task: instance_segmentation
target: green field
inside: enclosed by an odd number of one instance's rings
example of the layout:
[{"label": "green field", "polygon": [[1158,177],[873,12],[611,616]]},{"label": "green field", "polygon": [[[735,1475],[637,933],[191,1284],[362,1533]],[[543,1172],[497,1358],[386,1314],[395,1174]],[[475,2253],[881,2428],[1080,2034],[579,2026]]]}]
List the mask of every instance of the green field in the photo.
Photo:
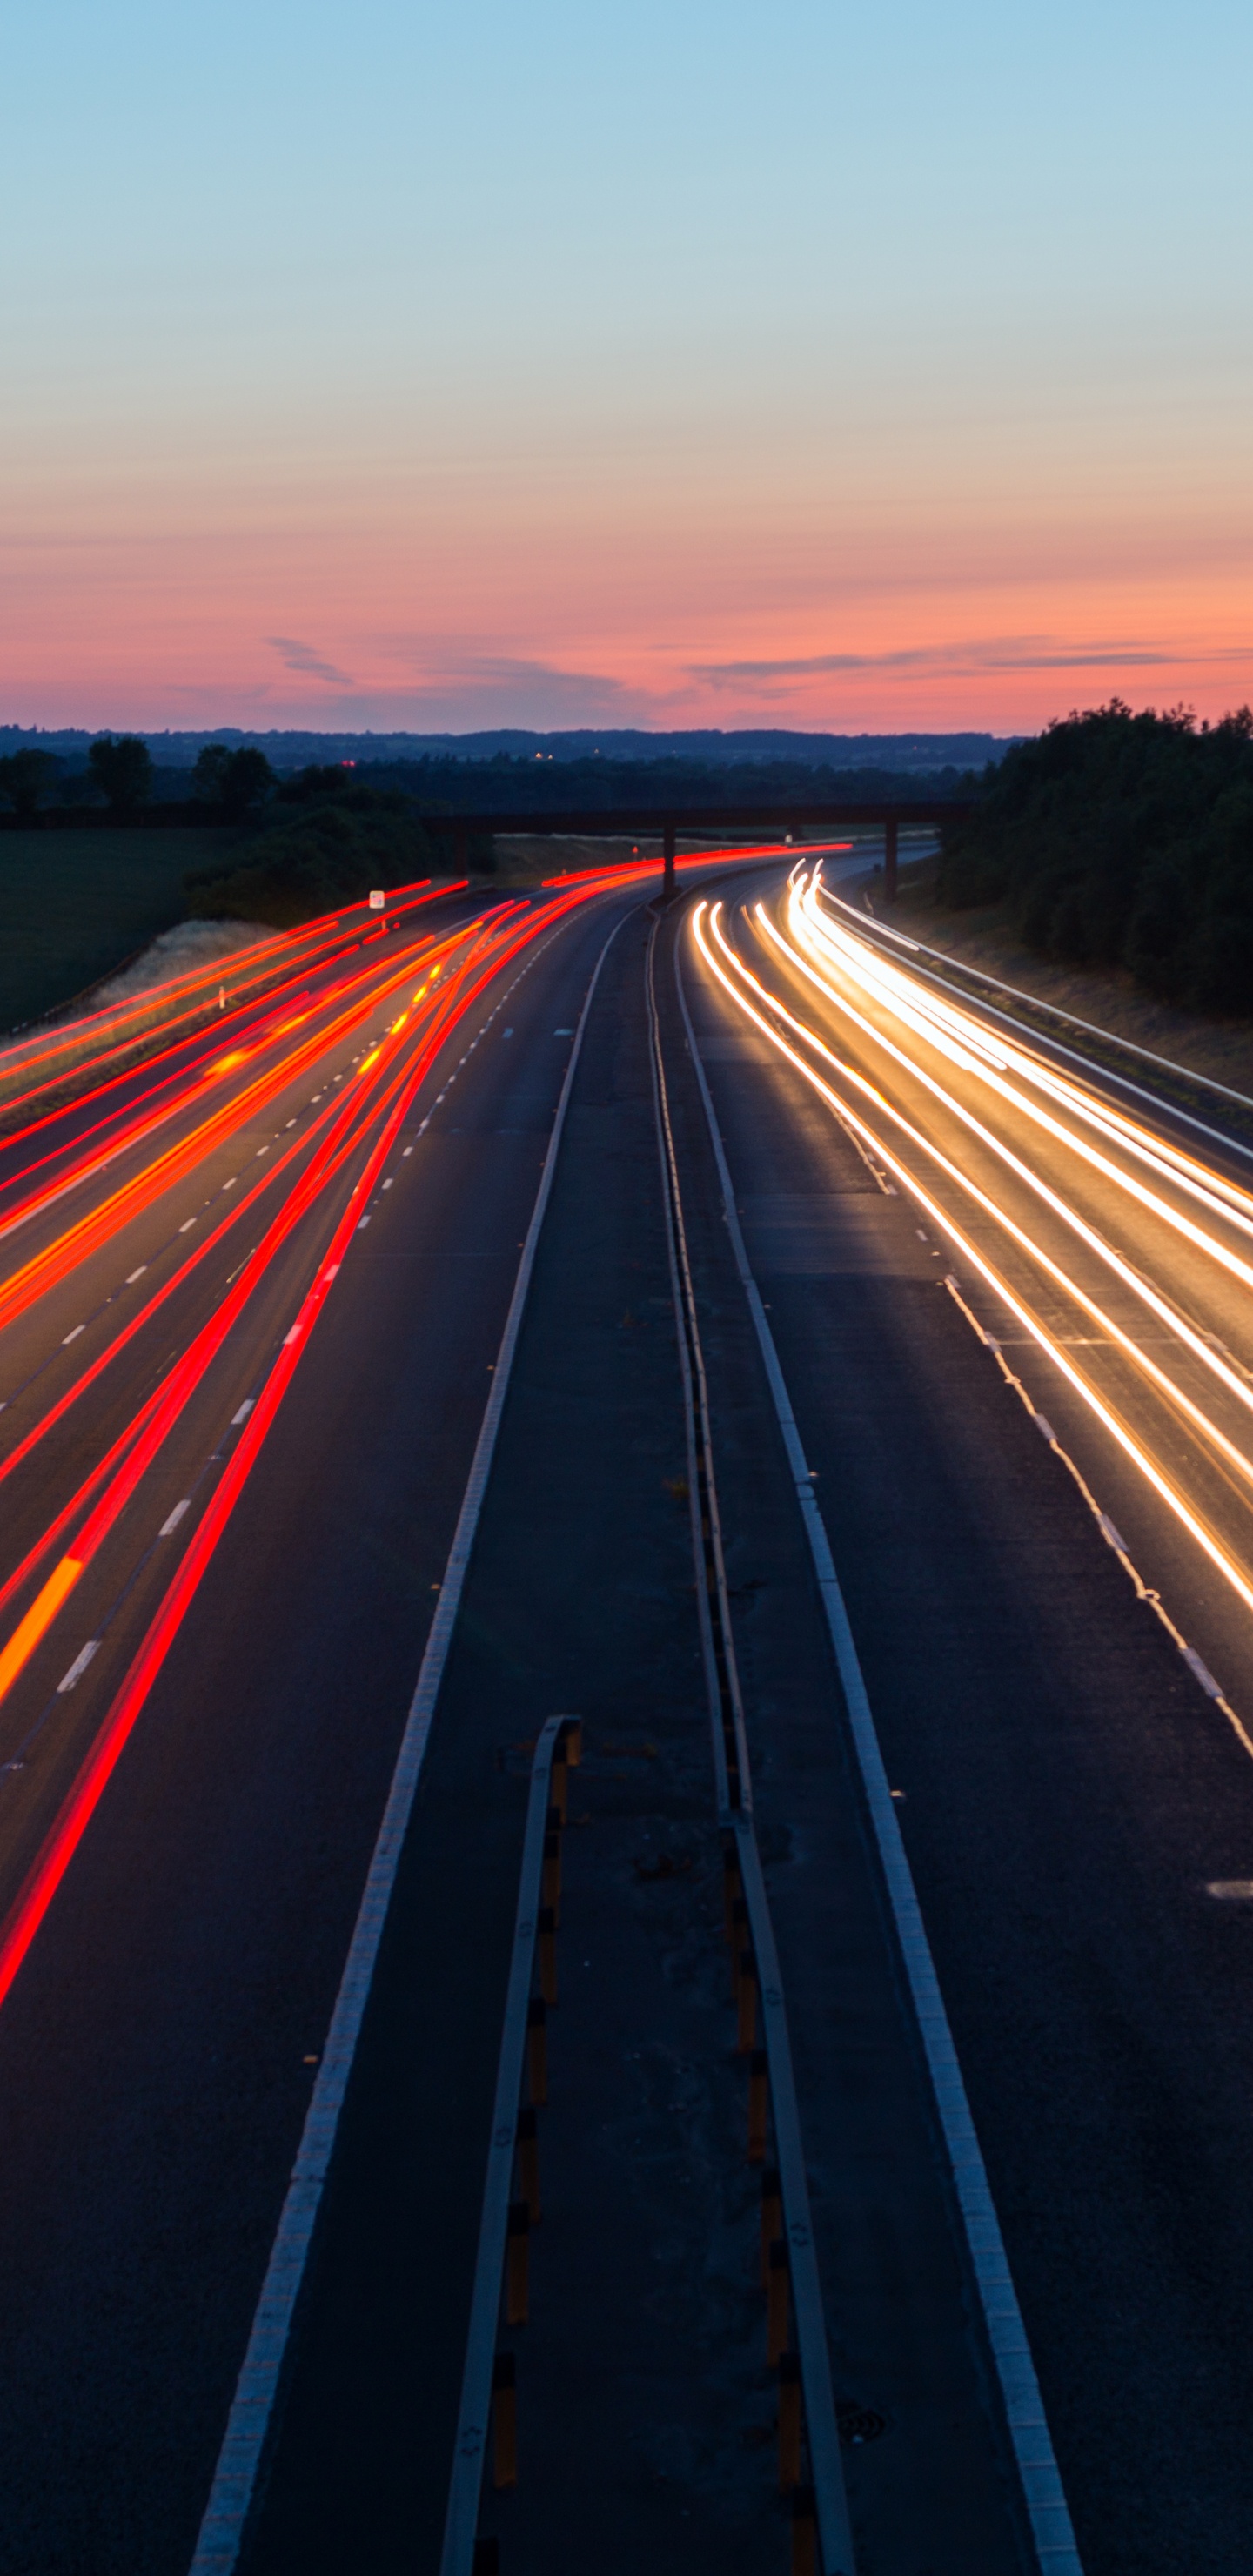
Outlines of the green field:
[{"label": "green field", "polygon": [[238,829],[94,829],[0,833],[0,1035],[80,993],[165,929],[186,917],[188,907],[181,882],[186,871],[230,852],[242,836]]}]

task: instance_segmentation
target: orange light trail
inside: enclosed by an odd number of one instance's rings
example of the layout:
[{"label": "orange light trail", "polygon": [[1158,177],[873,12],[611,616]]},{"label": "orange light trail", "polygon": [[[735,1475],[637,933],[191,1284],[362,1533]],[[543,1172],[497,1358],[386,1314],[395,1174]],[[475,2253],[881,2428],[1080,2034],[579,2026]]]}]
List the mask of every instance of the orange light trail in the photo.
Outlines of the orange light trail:
[{"label": "orange light trail", "polygon": [[[461,994],[454,1011],[443,1011],[401,1083],[297,1315],[227,1463],[220,1481],[190,1539],[172,1581],[64,1803],[0,1931],[0,2005],[4,2001],[61,1884],[184,1619],[290,1383],[322,1305],[340,1269],[362,1207],[434,1055],[506,963],[588,898],[581,890],[518,923],[515,914],[492,944],[491,956]],[[56,1614],[53,1603],[41,1634]],[[66,1577],[67,1592],[77,1576]]]}]

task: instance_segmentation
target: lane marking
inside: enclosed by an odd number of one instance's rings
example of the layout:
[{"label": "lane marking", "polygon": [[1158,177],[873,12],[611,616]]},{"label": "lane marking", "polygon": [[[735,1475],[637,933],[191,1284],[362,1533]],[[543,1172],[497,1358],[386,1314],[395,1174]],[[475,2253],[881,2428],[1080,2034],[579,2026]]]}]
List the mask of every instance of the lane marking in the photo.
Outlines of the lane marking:
[{"label": "lane marking", "polygon": [[67,1347],[85,1331],[86,1325],[80,1323],[69,1332],[63,1339],[62,1347]]},{"label": "lane marking", "polygon": [[98,1651],[100,1639],[94,1637],[84,1645],[57,1687],[58,1695],[67,1693],[74,1687]]},{"label": "lane marking", "polygon": [[176,1231],[180,1234],[184,1234],[195,1226],[197,1219],[193,1216],[184,1222]]},{"label": "lane marking", "polygon": [[311,2099],[290,2183],[276,2232],[190,2569],[190,2576],[230,2576],[237,2564],[271,2420],[277,2389],[352,2067],[492,1463],[519,1333],[589,1015],[608,950],[630,913],[624,913],[603,945],[589,981],[561,1089],[475,1452]]},{"label": "lane marking", "polygon": [[1253,1880],[1239,1880],[1220,1880],[1207,1883],[1205,1891],[1211,1898],[1228,1901],[1253,1901]]},{"label": "lane marking", "polygon": [[894,1803],[848,1615],[769,1322],[747,1257],[727,1159],[689,1011],[678,948],[674,963],[681,1010],[722,1191],[728,1238],[747,1300],[791,1471],[844,1693],[850,1728],[948,2153],[985,2325],[996,2368],[1041,2570],[1049,2576],[1083,2576],[1079,2557],[1024,2324]]},{"label": "lane marking", "polygon": [[255,1399],[250,1396],[244,1400],[237,1411],[232,1417],[232,1428],[241,1425],[255,1406]]},{"label": "lane marking", "polygon": [[141,1263],[127,1278],[124,1284],[135,1284],[144,1274],[148,1266],[146,1263]]},{"label": "lane marking", "polygon": [[177,1503],[160,1529],[158,1535],[163,1538],[170,1536],[175,1530],[190,1507],[190,1498],[184,1498]]},{"label": "lane marking", "polygon": [[[1067,1470],[1107,1542],[1118,1557],[1138,1596],[1152,1611],[1195,1676],[1229,1722],[1246,1753],[1253,1757],[1253,1739],[1196,1650],[1191,1648],[1166,1609],[1157,1590],[1146,1583],[1129,1554],[1126,1543],[1110,1516],[1100,1507],[1079,1466],[1055,1435],[1050,1443],[1053,1453]],[[1002,1344],[986,1331],[964,1298],[956,1278],[950,1272],[942,1283],[978,1338],[995,1356],[1004,1384],[1018,1397],[1029,1417],[1038,1423],[1042,1420],[1027,1389],[1006,1361]]]}]

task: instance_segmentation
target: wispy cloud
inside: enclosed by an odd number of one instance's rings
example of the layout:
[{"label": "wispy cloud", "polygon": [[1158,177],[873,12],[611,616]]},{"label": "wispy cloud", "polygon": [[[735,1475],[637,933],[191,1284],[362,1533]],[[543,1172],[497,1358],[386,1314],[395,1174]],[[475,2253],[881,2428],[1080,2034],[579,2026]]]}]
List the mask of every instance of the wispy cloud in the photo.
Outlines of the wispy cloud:
[{"label": "wispy cloud", "polygon": [[492,719],[505,725],[628,723],[646,717],[653,702],[645,693],[605,673],[556,667],[538,658],[467,649],[462,639],[445,648],[429,637],[390,636],[378,639],[378,649],[413,673],[420,703],[432,712],[455,704],[462,721]]},{"label": "wispy cloud", "polygon": [[824,675],[903,672],[923,677],[979,677],[996,673],[1106,669],[1178,669],[1200,663],[1247,663],[1250,651],[1236,647],[1197,652],[1185,646],[1170,647],[1141,640],[1095,642],[1070,645],[1049,636],[991,637],[868,653],[842,652],[808,656],[732,660],[688,666],[691,678],[713,689],[737,690],[747,681],[769,689],[785,690],[789,683]]},{"label": "wispy cloud", "polygon": [[353,686],[350,677],[326,660],[312,647],[296,639],[271,637],[266,640],[280,656],[286,668],[292,671],[338,685]]}]

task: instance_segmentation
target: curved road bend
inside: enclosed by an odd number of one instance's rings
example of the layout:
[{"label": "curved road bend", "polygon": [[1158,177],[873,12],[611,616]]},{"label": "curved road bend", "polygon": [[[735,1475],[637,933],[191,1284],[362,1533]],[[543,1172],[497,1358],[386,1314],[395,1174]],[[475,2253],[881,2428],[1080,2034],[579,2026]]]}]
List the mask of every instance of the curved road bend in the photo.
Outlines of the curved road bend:
[{"label": "curved road bend", "polygon": [[[644,991],[646,925],[629,922],[610,953],[592,1011],[474,1556],[354,2077],[262,2504],[241,2563],[254,2576],[304,2569],[438,2569],[532,1739],[546,1713],[578,1710],[585,1730],[563,1865],[560,2002],[549,2023],[549,2106],[540,2114],[543,2220],[531,2252],[531,2323],[516,2337],[521,2471],[517,2494],[483,2504],[507,2576],[583,2566],[749,2574],[789,2563],[758,2273],[759,2173],[745,2163],[743,2082],[728,2005],[721,1866],[685,1490],[684,1418],[659,1178]],[[663,1042],[682,1127],[681,1178],[700,1275],[751,1741],[767,1818],[763,1831],[801,2098],[859,2566],[1005,2575],[1034,2565],[993,2381],[838,1721],[838,1690],[784,1461],[752,1350],[669,988],[663,930]]]},{"label": "curved road bend", "polygon": [[[1246,2324],[1253,2293],[1253,2042],[1253,1760],[1234,1720],[1253,1734],[1253,1625],[1242,1597],[978,1268],[908,1193],[912,1174],[1122,1424],[1241,1577],[1253,1572],[1247,1480],[1182,1399],[1248,1453],[1248,1404],[1179,1338],[1182,1325],[1248,1390],[1249,1293],[1219,1261],[989,1089],[983,1064],[959,1064],[867,987],[864,960],[826,964],[826,997],[779,943],[794,927],[777,881],[766,906],[776,938],[761,935],[737,895],[723,913],[729,944],[751,973],[863,1080],[861,1085],[788,1036],[860,1119],[891,1198],[828,1106],[686,947],[688,990],[747,1238],[810,1461],[866,1678],[1088,2576],[1233,2576],[1247,2568],[1253,2501],[1253,2372]],[[1163,1318],[960,1121],[954,1103],[978,1115],[1166,1301]],[[939,1148],[1102,1307],[1125,1341],[1101,1327],[916,1141]],[[1249,1236],[1105,1136],[1110,1159],[1244,1260]],[[1247,1191],[1250,1162],[1135,1102],[1149,1138]],[[1131,1564],[1225,1695],[1217,1704],[1132,1583]],[[1070,1457],[1124,1549],[1121,1562],[1058,1451]],[[1095,1078],[1092,1100],[1127,1114],[1127,1094]],[[1136,1355],[1172,1375],[1171,1402]],[[1008,1374],[1057,1436],[1049,1446]],[[1001,1344],[1003,1367],[968,1318]],[[941,1282],[952,1273],[968,1315]]]},{"label": "curved road bend", "polygon": [[[596,901],[499,967],[437,1056],[405,1114],[264,1444],[99,1805],[0,2013],[0,2129],[6,2185],[0,2228],[0,2566],[7,2571],[177,2571],[188,2563],[247,2326],[301,2124],[473,1445],[582,996],[615,907]],[[93,1560],[0,1702],[0,1803],[0,1879],[11,1906],[170,1578],[166,1569],[200,1519],[284,1348],[378,1132],[382,1111],[349,1133],[347,1160],[330,1172]],[[423,977],[406,980],[256,1112],[16,1319],[0,1343],[12,1366],[12,1443],[58,1403],[156,1281],[162,1286],[200,1229],[353,1088],[391,1078],[391,1058],[364,1063]],[[244,1222],[68,1411],[14,1477],[10,1560],[33,1545],[195,1337],[306,1166],[299,1158]],[[64,1210],[23,1230],[22,1258],[53,1243]],[[106,1640],[69,1692],[58,1690],[83,1640]],[[420,1011],[394,1043],[415,1063],[426,1023]],[[97,1203],[90,1182],[73,1199],[73,1218]],[[124,1162],[123,1180],[145,1169],[146,1145]]]},{"label": "curved road bend", "polygon": [[[785,2563],[720,1898],[636,916],[611,951],[588,1031],[476,1549],[245,2560],[250,2570],[436,2567],[503,1987],[529,1744],[557,1707],[585,1719],[571,1830],[532,2321],[519,2365],[524,2478],[498,2521],[507,2576],[563,2565],[758,2568]],[[1238,1714],[1251,1708],[1245,1611],[1028,1336],[886,1195],[827,1108],[738,1011],[685,942],[686,980],[754,1260],[831,1534],[1087,2572],[1246,2565],[1246,1910],[1206,1888],[1249,1875],[1251,1766],[936,1269],[950,1271]],[[619,897],[503,965],[407,1106],[272,1428],[0,2017],[0,2571],[187,2568],[439,1581],[574,1025]],[[840,1695],[704,1130],[662,934],[661,1024],[713,1402],[716,1461],[765,1857],[797,2059],[837,2395],[867,2438],[845,2454],[862,2575],[1030,2568],[1035,2561],[840,1709]],[[8,1901],[164,1581],[156,1532],[186,1498],[188,1529],[229,1462],[382,1127],[381,1091],[168,1432],[151,1479],[0,1699],[0,1872]],[[361,1070],[397,1005],[374,1012],[216,1143],[213,1186],[185,1174],[14,1316],[28,1407],[50,1407],[118,1328],[108,1302],[147,1257],[158,1278],[243,1162],[312,1129]],[[23,1517],[12,1553],[34,1543],[220,1303],[238,1257],[224,1238],[9,1487]],[[878,1000],[852,1038],[848,1015],[773,951],[769,972],[889,1095]],[[916,1063],[892,1095],[947,1151],[961,1122],[919,1083]],[[1197,1472],[1206,1522],[1234,1550],[1211,1443]],[[727,933],[760,977],[767,951],[737,909]],[[1239,1305],[1197,1321],[1238,1354]],[[106,1641],[67,1694],[69,1651]],[[50,1216],[29,1230],[36,1251],[59,1240]]]}]

